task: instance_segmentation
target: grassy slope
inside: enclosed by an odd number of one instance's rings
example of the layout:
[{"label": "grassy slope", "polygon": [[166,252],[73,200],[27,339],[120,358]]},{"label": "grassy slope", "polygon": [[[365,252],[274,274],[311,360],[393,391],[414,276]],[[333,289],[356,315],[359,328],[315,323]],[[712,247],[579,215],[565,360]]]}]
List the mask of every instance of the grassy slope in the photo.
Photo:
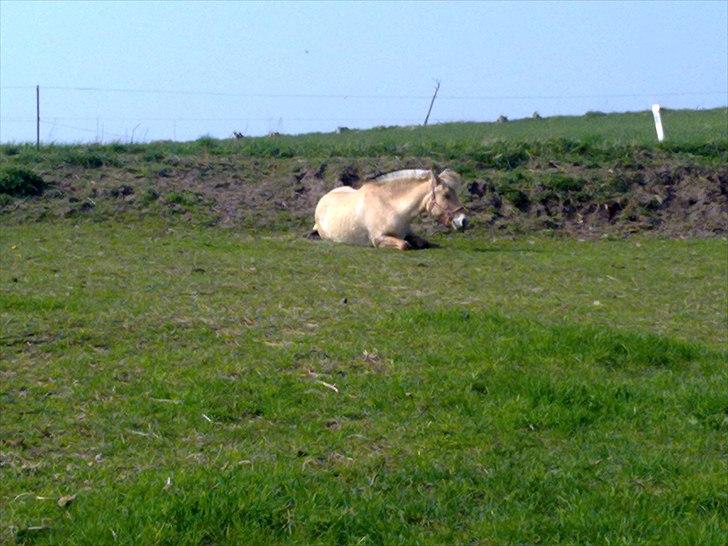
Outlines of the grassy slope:
[{"label": "grassy slope", "polygon": [[15,199],[0,194],[0,222],[15,223],[68,216],[102,219],[157,215],[185,217],[186,221],[219,222],[232,225],[294,227],[308,226],[317,198],[353,172],[361,177],[399,168],[451,166],[460,172],[467,183],[477,182],[479,196],[464,194],[479,228],[513,231],[560,230],[598,233],[655,230],[670,234],[714,234],[728,231],[728,109],[701,111],[668,111],[664,113],[668,142],[656,143],[650,112],[523,120],[502,124],[467,123],[405,128],[382,128],[341,133],[220,140],[205,138],[186,143],[112,144],[100,146],[0,146],[0,179],[12,168],[32,170],[52,186],[42,197]]},{"label": "grassy slope", "polygon": [[[515,143],[536,143],[557,139],[614,147],[631,146],[658,148],[651,111],[577,116],[558,116],[535,120],[530,119],[516,120],[504,124],[471,122],[439,124],[423,127],[381,127],[368,130],[354,130],[342,133],[318,133],[250,138],[239,140],[218,140],[204,137],[194,142],[155,142],[146,144],[70,145],[49,145],[41,147],[40,152],[34,152],[34,146],[8,144],[1,147],[5,152],[9,147],[14,155],[18,151],[37,160],[75,150],[92,149],[110,154],[156,152],[181,156],[198,154],[205,148],[212,153],[237,153],[254,156],[294,156],[320,158],[335,156],[362,156],[399,155],[424,148],[426,152],[445,150],[451,146],[481,146],[498,142]],[[728,108],[718,108],[709,110],[670,110],[663,112],[663,122],[668,138],[662,147],[682,149],[712,143],[725,145],[728,138]]]},{"label": "grassy slope", "polygon": [[[349,132],[338,135],[327,134],[311,135],[289,138],[315,142],[324,145],[333,146],[342,141],[352,145],[358,144],[377,145],[381,143],[383,132],[393,143],[406,142],[414,145],[428,143],[432,141],[450,143],[462,142],[487,143],[495,141],[532,142],[558,138],[602,141],[610,145],[636,145],[653,146],[657,144],[651,112],[635,112],[631,113],[578,116],[558,116],[536,120],[530,119],[516,120],[506,123],[451,123],[434,125],[429,127],[391,128]],[[711,141],[728,138],[728,112],[723,108],[703,111],[683,110],[667,111],[663,113],[663,123],[669,136],[668,143],[683,144]]]},{"label": "grassy slope", "polygon": [[[0,234],[0,404],[0,540],[63,544],[387,543],[505,543],[720,544],[728,530],[727,425],[726,250],[725,241],[578,241],[441,238],[442,249],[403,254],[309,242],[290,236],[258,237],[229,231],[148,223],[129,225],[64,223],[5,227]],[[58,508],[57,498],[77,494],[70,506]]]}]

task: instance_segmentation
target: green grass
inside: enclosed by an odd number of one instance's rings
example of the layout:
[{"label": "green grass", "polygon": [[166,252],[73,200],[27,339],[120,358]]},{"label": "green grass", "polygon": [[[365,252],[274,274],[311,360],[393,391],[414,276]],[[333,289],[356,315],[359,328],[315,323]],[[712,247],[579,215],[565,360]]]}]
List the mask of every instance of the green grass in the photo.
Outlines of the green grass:
[{"label": "green grass", "polygon": [[[288,234],[245,233],[148,221],[127,225],[60,222],[2,227],[0,246],[0,542],[44,544],[722,544],[728,531],[728,470],[725,439],[728,432],[727,246],[725,240],[667,240],[644,238],[584,242],[546,238],[498,240],[476,236],[439,236],[440,249],[402,253],[310,242]],[[58,498],[76,494],[74,502],[59,508]]]},{"label": "green grass", "polygon": [[73,145],[44,145],[37,151],[34,146],[11,144],[0,146],[0,161],[32,165],[43,161],[58,165],[98,168],[104,166],[117,166],[142,159],[147,162],[177,162],[186,156],[229,156],[279,158],[294,158],[427,156],[439,161],[475,162],[482,167],[515,168],[535,157],[542,157],[548,160],[564,160],[587,157],[595,161],[618,160],[631,157],[635,150],[694,156],[708,160],[725,162],[728,157],[728,111],[725,107],[708,110],[668,110],[662,115],[667,138],[663,144],[658,144],[650,111],[599,115],[549,117],[541,120],[525,119],[502,124],[468,122],[439,124],[426,127],[386,127],[337,133],[325,133],[219,140],[206,136],[192,142],[155,142],[143,144]]}]

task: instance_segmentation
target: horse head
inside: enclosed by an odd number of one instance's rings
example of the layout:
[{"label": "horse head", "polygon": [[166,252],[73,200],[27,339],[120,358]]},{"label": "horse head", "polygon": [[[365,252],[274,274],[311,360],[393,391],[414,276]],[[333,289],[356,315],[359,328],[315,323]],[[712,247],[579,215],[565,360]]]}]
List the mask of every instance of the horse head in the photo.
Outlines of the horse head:
[{"label": "horse head", "polygon": [[446,169],[438,175],[431,171],[432,176],[431,193],[426,208],[428,213],[444,226],[453,228],[458,231],[462,231],[467,228],[469,222],[465,212],[465,208],[460,201],[457,195],[457,191],[460,187],[462,183],[461,179],[458,173],[450,169]]}]

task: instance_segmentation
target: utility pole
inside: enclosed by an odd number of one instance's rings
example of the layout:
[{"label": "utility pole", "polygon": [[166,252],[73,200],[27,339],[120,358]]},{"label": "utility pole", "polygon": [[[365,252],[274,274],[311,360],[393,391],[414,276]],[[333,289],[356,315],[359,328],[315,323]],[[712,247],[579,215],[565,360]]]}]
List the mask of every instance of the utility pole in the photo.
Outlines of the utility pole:
[{"label": "utility pole", "polygon": [[38,150],[40,146],[40,117],[39,94],[39,85],[36,85],[36,146]]},{"label": "utility pole", "polygon": [[423,125],[427,126],[430,114],[436,97],[439,90],[440,84],[441,82],[438,80],[436,80],[436,85],[434,93],[430,103],[428,111]]}]

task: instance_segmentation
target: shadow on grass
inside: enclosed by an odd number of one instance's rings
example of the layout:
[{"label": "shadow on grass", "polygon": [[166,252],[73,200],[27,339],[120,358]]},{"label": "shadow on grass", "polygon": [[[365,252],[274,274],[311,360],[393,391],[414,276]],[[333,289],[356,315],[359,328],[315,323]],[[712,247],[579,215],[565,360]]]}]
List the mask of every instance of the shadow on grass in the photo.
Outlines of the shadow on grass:
[{"label": "shadow on grass", "polygon": [[514,248],[480,247],[476,248],[468,249],[473,252],[490,253],[541,253],[545,252],[544,250],[535,248],[520,248],[522,247]]},{"label": "shadow on grass", "polygon": [[[728,354],[711,351],[700,345],[655,334],[626,331],[567,322],[546,325],[532,319],[507,317],[498,313],[446,308],[437,310],[414,309],[406,311],[392,318],[386,326],[387,331],[413,331],[423,338],[447,337],[449,343],[461,347],[460,358],[478,361],[501,358],[517,363],[540,363],[546,358],[556,358],[581,364],[594,364],[612,369],[631,367],[670,368],[705,359],[728,359]],[[444,359],[448,354],[448,345],[436,351]]]}]

